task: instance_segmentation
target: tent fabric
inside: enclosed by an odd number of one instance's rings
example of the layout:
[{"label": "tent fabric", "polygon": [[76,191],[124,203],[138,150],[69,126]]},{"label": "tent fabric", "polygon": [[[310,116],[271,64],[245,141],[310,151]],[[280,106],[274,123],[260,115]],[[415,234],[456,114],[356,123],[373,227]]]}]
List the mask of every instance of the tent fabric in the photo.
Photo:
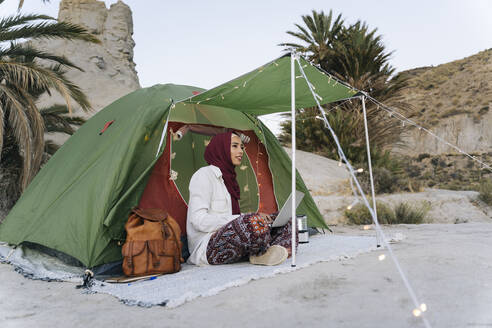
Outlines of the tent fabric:
[{"label": "tent fabric", "polygon": [[[290,106],[290,82],[285,82],[290,69],[286,67],[287,56],[264,66],[259,75],[253,72],[206,92],[200,88],[167,84],[138,90],[115,101],[88,120],[56,153],[36,176],[0,226],[0,240],[16,245],[25,242],[39,244],[70,255],[89,268],[121,259],[121,243],[125,237],[124,226],[131,208],[138,204],[152,174],[158,170],[156,165],[163,154],[170,159],[175,150],[186,152],[186,143],[174,143],[169,131],[163,131],[168,119],[170,130],[175,123],[208,125],[242,130],[252,138],[251,148],[255,144],[258,150],[249,152],[248,165],[239,179],[240,187],[249,186],[249,196],[240,202],[242,208],[258,208],[267,212],[282,206],[290,193],[290,159],[275,137],[256,115],[285,110]],[[350,96],[352,90],[341,85],[334,85],[314,67],[306,63],[306,72],[312,83],[321,83],[315,88],[324,101],[333,101]],[[297,172],[296,187],[306,194],[297,212],[307,214],[309,226],[327,227],[321,215],[301,178]],[[194,161],[194,167],[201,166],[200,149],[191,152],[187,155],[170,161],[170,171],[176,167],[182,177],[194,173],[186,161]],[[180,200],[176,192],[174,201],[186,202],[187,185],[186,179],[178,179],[168,186],[179,190]],[[299,96],[298,106],[310,106],[315,100],[308,101],[307,97],[296,83]],[[190,134],[189,139],[203,149],[207,137]],[[274,192],[275,203],[269,189],[257,186],[268,182]],[[243,89],[226,92],[237,83],[242,83]],[[261,168],[256,168],[251,162],[256,155],[258,161]],[[262,178],[256,179],[259,172],[271,172]]]},{"label": "tent fabric", "polygon": [[[185,103],[218,106],[233,109],[256,116],[291,110],[291,65],[290,56],[283,56],[244,75],[184,101]],[[301,57],[299,60],[308,79],[315,88],[315,92],[320,96],[319,101],[323,104],[339,101],[354,96],[358,91],[349,87],[326,75]],[[296,81],[295,86],[296,109],[316,106],[316,102],[313,98],[312,94],[296,63],[295,68]]]},{"label": "tent fabric", "polygon": [[[179,141],[174,141],[172,137],[172,131],[176,131],[184,124],[176,122],[170,122],[167,137],[168,141],[164,152],[155,165],[139,203],[140,208],[165,208],[172,217],[176,219],[180,226],[182,233],[186,236],[186,226],[187,204],[189,197],[188,187],[192,176],[199,168],[208,165],[203,159],[204,150],[211,138],[210,136],[193,135],[189,134]],[[255,212],[274,213],[278,208],[274,192],[273,179],[268,164],[269,158],[264,146],[259,141],[253,131],[240,131],[250,137],[250,142],[245,145],[245,154],[242,165],[237,169],[237,179],[241,188],[240,208],[242,213]]]},{"label": "tent fabric", "polygon": [[[138,90],[114,102],[88,120],[55,154],[41,169],[0,226],[0,240],[17,245],[24,241],[28,241],[46,246],[73,256],[89,267],[100,264],[112,262],[121,258],[121,251],[118,244],[123,238],[123,227],[131,207],[137,204],[145,185],[146,178],[156,160],[155,156],[172,98],[181,98],[191,95],[192,91],[201,89],[194,87],[170,85],[159,85],[152,87]],[[104,133],[99,134],[105,124],[114,120]]]}]

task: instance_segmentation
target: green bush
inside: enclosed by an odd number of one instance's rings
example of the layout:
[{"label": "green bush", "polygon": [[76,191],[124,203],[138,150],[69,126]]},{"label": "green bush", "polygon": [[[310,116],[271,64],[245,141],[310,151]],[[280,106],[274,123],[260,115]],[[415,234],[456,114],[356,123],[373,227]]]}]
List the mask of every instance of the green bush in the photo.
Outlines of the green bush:
[{"label": "green bush", "polygon": [[492,181],[489,180],[485,180],[481,182],[479,190],[479,199],[491,206],[492,206]]},{"label": "green bush", "polygon": [[418,224],[423,223],[424,220],[430,207],[430,203],[425,203],[420,206],[412,206],[407,203],[399,203],[394,209],[396,223],[405,224]]},{"label": "green bush", "polygon": [[[364,204],[358,204],[351,209],[345,211],[345,215],[348,219],[349,224],[360,225],[367,225],[373,223],[372,218],[368,209]],[[393,210],[388,206],[385,203],[377,201],[376,203],[377,209],[378,220],[380,224],[389,224],[395,222],[395,215]],[[371,205],[373,203],[370,201]]]},{"label": "green bush", "polygon": [[[423,223],[428,211],[430,208],[430,203],[425,203],[420,206],[413,206],[403,202],[396,205],[393,209],[384,203],[377,201],[376,203],[378,220],[380,224],[418,224]],[[372,218],[367,207],[363,204],[358,204],[351,209],[345,211],[345,215],[347,218],[349,224],[360,225],[373,224]]]}]

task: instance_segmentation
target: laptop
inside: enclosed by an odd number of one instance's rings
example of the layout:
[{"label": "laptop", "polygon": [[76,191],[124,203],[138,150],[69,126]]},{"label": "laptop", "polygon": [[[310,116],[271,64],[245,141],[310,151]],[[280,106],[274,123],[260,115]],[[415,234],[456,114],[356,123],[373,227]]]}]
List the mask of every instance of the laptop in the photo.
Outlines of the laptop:
[{"label": "laptop", "polygon": [[[285,225],[291,220],[292,216],[292,193],[291,193],[288,198],[286,202],[284,204],[278,215],[272,224],[272,227],[280,227]],[[304,193],[301,192],[296,190],[296,208],[298,207],[304,196]]]}]

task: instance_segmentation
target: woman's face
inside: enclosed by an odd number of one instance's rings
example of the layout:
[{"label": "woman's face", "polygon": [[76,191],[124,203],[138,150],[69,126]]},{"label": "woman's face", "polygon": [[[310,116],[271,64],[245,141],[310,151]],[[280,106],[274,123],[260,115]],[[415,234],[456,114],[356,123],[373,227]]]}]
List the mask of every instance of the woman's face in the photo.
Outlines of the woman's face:
[{"label": "woman's face", "polygon": [[243,154],[243,149],[244,147],[242,142],[239,136],[232,134],[231,137],[231,160],[233,165],[237,166],[241,164],[241,162]]}]

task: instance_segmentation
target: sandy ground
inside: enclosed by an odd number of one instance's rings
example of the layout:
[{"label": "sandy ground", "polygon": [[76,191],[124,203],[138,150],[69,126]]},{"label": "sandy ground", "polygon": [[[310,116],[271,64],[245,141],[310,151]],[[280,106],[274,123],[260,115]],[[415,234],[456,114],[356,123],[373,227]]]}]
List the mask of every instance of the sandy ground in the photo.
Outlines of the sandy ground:
[{"label": "sandy ground", "polygon": [[[162,307],[144,308],[126,306],[111,296],[101,294],[87,295],[74,288],[74,284],[53,282],[33,281],[17,274],[10,265],[0,265],[0,327],[209,327],[384,327],[424,327],[421,320],[411,315],[413,305],[393,263],[388,259],[379,262],[377,256],[385,250],[361,255],[355,258],[336,262],[321,263],[295,272],[252,282],[244,286],[229,289],[215,296],[197,299],[175,309]],[[492,224],[482,223],[459,224],[399,225],[384,229],[389,233],[401,232],[406,239],[392,246],[418,296],[428,307],[427,317],[433,327],[492,327]],[[334,227],[337,234],[374,234],[374,232],[348,227]]]}]

